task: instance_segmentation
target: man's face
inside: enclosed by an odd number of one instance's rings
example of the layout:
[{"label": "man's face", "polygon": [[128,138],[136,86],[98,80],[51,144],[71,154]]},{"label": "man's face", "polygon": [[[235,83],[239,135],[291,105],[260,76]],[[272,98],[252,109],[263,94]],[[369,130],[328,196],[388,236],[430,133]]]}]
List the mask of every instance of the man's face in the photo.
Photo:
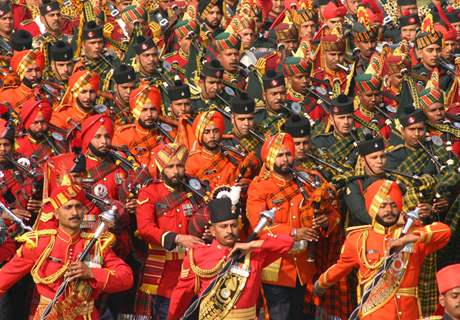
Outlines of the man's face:
[{"label": "man's face", "polygon": [[185,53],[189,53],[190,47],[190,46],[192,42],[191,38],[187,36],[184,37],[179,39],[179,46],[182,50]]},{"label": "man's face", "polygon": [[146,51],[145,51],[139,55],[138,56],[141,69],[145,74],[151,74],[154,72],[157,67],[159,63],[159,59],[158,48],[154,47],[150,49]]},{"label": "man's face", "polygon": [[401,133],[404,140],[406,144],[407,145],[411,147],[417,147],[418,145],[418,141],[424,137],[426,132],[425,125],[423,122],[418,122],[403,128],[402,127]]},{"label": "man's face", "polygon": [[74,64],[75,63],[71,60],[67,61],[55,61],[51,63],[53,72],[62,80],[67,82],[72,74]]},{"label": "man's face", "polygon": [[163,173],[170,182],[174,185],[178,185],[180,180],[184,177],[185,173],[185,166],[183,161],[179,161],[178,159],[174,157],[171,161],[169,161],[168,165],[164,168]]},{"label": "man's face", "polygon": [[218,53],[218,59],[224,69],[225,70],[232,73],[236,72],[238,69],[240,54],[238,50],[236,49],[225,49]]},{"label": "man's face", "polygon": [[82,43],[84,50],[86,56],[91,59],[98,59],[100,54],[102,53],[104,46],[104,40],[101,38],[97,39],[92,39],[83,41]]},{"label": "man's face", "polygon": [[200,79],[200,84],[201,90],[205,98],[210,99],[212,99],[216,98],[216,94],[220,94],[222,91],[224,86],[222,78],[218,78],[210,77],[206,76],[204,79]]},{"label": "man's face", "polygon": [[227,247],[233,247],[238,238],[239,233],[237,220],[235,219],[225,221],[216,223],[210,226],[210,230],[212,235],[216,240],[220,244]]},{"label": "man's face", "polygon": [[448,40],[444,42],[444,47],[442,48],[442,52],[441,54],[443,58],[449,61],[452,60],[453,56],[453,52],[454,53],[456,48],[456,44],[455,41],[449,40]]},{"label": "man's face", "polygon": [[142,109],[139,116],[138,121],[143,123],[146,127],[152,127],[154,126],[155,122],[158,118],[158,111],[156,107],[151,104],[145,104],[142,108]]},{"label": "man's face", "polygon": [[391,75],[388,77],[388,83],[395,88],[399,89],[401,86],[402,81],[403,79],[403,75],[400,73],[396,73]]},{"label": "man's face", "polygon": [[376,42],[372,40],[367,41],[355,42],[360,51],[361,56],[362,56],[368,59],[371,57],[375,50],[376,44]]},{"label": "man's face", "polygon": [[411,15],[412,14],[416,14],[418,13],[418,9],[416,4],[411,4],[409,5],[405,5],[399,6],[400,10],[400,16],[403,16],[401,15],[406,14],[407,16],[407,13]]},{"label": "man's face", "polygon": [[232,124],[234,128],[235,133],[236,132],[242,137],[249,135],[249,131],[253,128],[254,124],[254,114],[233,114],[232,119]]},{"label": "man's face", "polygon": [[171,110],[173,114],[177,117],[179,117],[182,115],[191,115],[191,111],[192,109],[191,105],[191,101],[189,98],[186,98],[177,100],[171,102]]},{"label": "man's face", "polygon": [[369,91],[363,92],[364,91],[359,91],[359,97],[360,101],[364,108],[370,111],[374,111],[375,110],[375,106],[381,103],[382,101],[382,95],[380,90],[371,90],[373,91]]},{"label": "man's face", "polygon": [[388,226],[392,226],[393,225],[398,221],[400,213],[398,208],[394,200],[389,196],[387,196],[382,202],[378,210],[377,215],[379,218],[379,220]]},{"label": "man's face", "polygon": [[287,174],[291,171],[289,169],[291,168],[294,160],[294,155],[288,150],[284,148],[282,148],[278,153],[276,158],[275,161],[274,168],[275,172],[279,173],[280,174]]},{"label": "man's face", "polygon": [[288,39],[280,41],[280,44],[283,45],[286,51],[287,56],[292,56],[293,53],[297,50],[299,43],[297,39]]},{"label": "man's face", "polygon": [[13,31],[13,16],[12,12],[10,12],[0,17],[0,33],[9,34]]},{"label": "man's face", "polygon": [[436,44],[432,44],[422,49],[417,51],[422,63],[426,66],[433,68],[437,66],[439,57],[440,57],[441,53],[441,48],[440,46]]},{"label": "man's face", "polygon": [[295,148],[295,159],[301,161],[306,159],[306,154],[310,149],[311,144],[310,143],[310,138],[311,137],[308,136],[304,137],[293,137]]},{"label": "man's face", "polygon": [[341,115],[332,115],[332,119],[334,128],[334,131],[338,133],[340,135],[344,136],[350,133],[353,128],[354,121],[353,116],[353,114],[343,114]]},{"label": "man's face", "polygon": [[460,22],[455,22],[457,23],[452,23],[452,24],[456,31],[457,35],[457,36],[456,40],[459,41],[460,39]]},{"label": "man's face", "polygon": [[342,69],[337,67],[337,64],[343,64],[344,57],[344,53],[339,51],[326,51],[325,54],[325,60],[326,66],[330,69],[334,71],[338,71]]},{"label": "man's face", "polygon": [[135,81],[134,81],[126,83],[119,84],[115,84],[114,86],[114,90],[115,92],[122,102],[126,104],[130,102],[129,101],[130,94],[135,87]]},{"label": "man's face", "polygon": [[29,130],[33,133],[37,134],[41,133],[45,133],[48,129],[48,120],[47,122],[45,118],[40,112],[32,123],[31,122],[30,128]]},{"label": "man's face", "polygon": [[385,153],[382,149],[382,151],[377,151],[370,154],[366,155],[362,158],[366,175],[372,176],[373,175],[379,175],[383,173],[384,167],[386,163],[386,158]]},{"label": "man's face", "polygon": [[59,32],[61,27],[61,16],[62,16],[59,10],[57,10],[46,14],[45,16],[41,16],[41,19],[45,26],[51,30],[49,31],[55,32]]},{"label": "man's face", "polygon": [[439,301],[440,305],[444,308],[446,314],[450,316],[453,320],[457,320],[460,319],[460,287],[456,287],[439,296]]},{"label": "man's face", "polygon": [[6,139],[0,139],[0,162],[4,162],[7,161],[7,156],[9,156],[11,154],[12,150],[12,144],[10,140]]},{"label": "man's face", "polygon": [[220,24],[222,19],[222,13],[219,7],[217,6],[215,6],[211,8],[208,13],[204,18],[204,20],[207,26],[208,26],[212,29],[216,29]]},{"label": "man's face", "polygon": [[342,17],[336,17],[334,18],[333,18],[326,20],[326,26],[331,30],[335,28],[335,27],[343,24],[344,20],[344,18]]},{"label": "man's face", "polygon": [[282,109],[282,105],[285,103],[286,99],[286,90],[285,86],[277,86],[279,87],[269,88],[271,89],[266,89],[264,95],[267,109],[271,110],[272,111],[278,112]]},{"label": "man's face", "polygon": [[62,206],[55,211],[55,216],[58,221],[60,226],[68,230],[71,230],[76,232],[80,230],[80,226],[85,212],[85,207],[80,201],[76,200],[70,200]]},{"label": "man's face", "polygon": [[92,108],[96,99],[97,92],[96,91],[92,86],[91,84],[87,84],[81,88],[77,97],[77,100],[82,107],[86,109],[88,109]]},{"label": "man's face", "polygon": [[110,135],[104,126],[100,126],[98,130],[96,132],[90,143],[94,146],[93,147],[101,153],[105,153],[109,151],[109,147],[111,146],[111,137]]},{"label": "man's face", "polygon": [[250,28],[246,28],[246,29],[241,30],[238,34],[241,40],[242,45],[242,49],[246,50],[251,48],[253,44],[256,39],[256,35],[255,31]]},{"label": "man's face", "polygon": [[401,37],[402,39],[410,42],[414,42],[416,37],[418,25],[410,25],[402,27],[401,28]]},{"label": "man's face", "polygon": [[430,122],[435,123],[442,123],[442,122],[445,118],[446,111],[444,105],[440,103],[436,103],[429,105],[425,110],[424,108],[425,114]]},{"label": "man's face", "polygon": [[25,72],[24,74],[24,78],[28,80],[31,84],[38,84],[41,80],[42,75],[42,71],[40,67],[34,62],[35,63],[32,63],[27,67]]},{"label": "man's face", "polygon": [[308,79],[308,75],[305,73],[300,73],[289,77],[288,79],[292,89],[296,92],[304,94],[306,91],[308,87],[309,82]]},{"label": "man's face", "polygon": [[301,39],[312,40],[314,35],[316,31],[316,25],[315,21],[309,20],[310,21],[306,21],[301,24],[299,32],[299,38]]},{"label": "man's face", "polygon": [[356,14],[357,12],[358,6],[360,2],[361,1],[355,0],[345,0],[345,3],[348,10],[351,14]]},{"label": "man's face", "polygon": [[216,150],[219,148],[221,140],[221,135],[220,130],[213,124],[215,123],[209,123],[205,128],[203,132],[202,139],[202,143],[205,149],[212,151]]},{"label": "man's face", "polygon": [[271,11],[276,14],[280,14],[283,11],[284,7],[284,2],[281,0],[272,0],[272,6]]}]

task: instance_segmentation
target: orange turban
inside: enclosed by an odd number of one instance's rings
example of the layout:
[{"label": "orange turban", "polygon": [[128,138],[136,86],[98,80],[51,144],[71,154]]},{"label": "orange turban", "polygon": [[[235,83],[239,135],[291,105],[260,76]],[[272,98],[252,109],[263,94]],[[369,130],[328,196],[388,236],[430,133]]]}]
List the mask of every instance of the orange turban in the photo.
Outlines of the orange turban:
[{"label": "orange turban", "polygon": [[12,58],[10,64],[14,72],[18,75],[21,80],[23,80],[26,71],[28,67],[34,63],[36,63],[41,70],[43,70],[45,66],[45,59],[44,55],[40,51],[26,50],[15,52]]},{"label": "orange turban", "polygon": [[262,147],[261,153],[262,159],[265,163],[266,168],[271,171],[273,170],[276,158],[279,152],[284,148],[291,152],[292,156],[296,155],[295,154],[295,148],[293,139],[291,135],[287,133],[280,133],[271,137],[266,140]]},{"label": "orange turban", "polygon": [[160,91],[154,87],[141,86],[130,93],[130,97],[129,102],[130,109],[135,119],[138,119],[144,105],[148,104],[152,104],[156,108],[159,113],[161,112],[161,106],[162,100]]},{"label": "orange turban", "polygon": [[195,119],[193,123],[193,131],[197,140],[201,145],[203,133],[206,127],[212,122],[219,130],[222,136],[224,132],[224,119],[221,113],[217,111],[207,111],[199,114]]},{"label": "orange turban", "polygon": [[109,134],[110,138],[112,138],[114,132],[113,123],[110,117],[101,114],[97,114],[89,117],[83,121],[81,128],[80,137],[82,144],[82,151],[85,152],[98,129],[103,125]]},{"label": "orange turban", "polygon": [[36,119],[39,114],[42,114],[48,123],[51,118],[52,112],[52,108],[49,102],[42,100],[37,101],[33,99],[24,103],[20,113],[20,118],[23,125],[26,130],[28,130],[33,121]]},{"label": "orange turban", "polygon": [[94,72],[85,70],[81,70],[72,74],[70,78],[68,83],[68,87],[73,97],[77,97],[82,87],[90,84],[94,90],[97,90],[99,87],[100,78],[98,74]]},{"label": "orange turban", "polygon": [[402,210],[402,202],[403,196],[401,191],[399,187],[395,181],[381,179],[374,182],[368,187],[364,193],[365,202],[366,208],[370,216],[374,219],[376,216],[381,204],[387,196],[390,196],[397,206],[400,211]]}]

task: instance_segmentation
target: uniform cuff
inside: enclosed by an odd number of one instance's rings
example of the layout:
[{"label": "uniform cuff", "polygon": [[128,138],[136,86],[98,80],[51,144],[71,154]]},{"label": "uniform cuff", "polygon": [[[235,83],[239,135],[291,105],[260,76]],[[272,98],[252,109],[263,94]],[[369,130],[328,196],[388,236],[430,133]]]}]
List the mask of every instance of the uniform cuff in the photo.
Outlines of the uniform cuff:
[{"label": "uniform cuff", "polygon": [[107,285],[108,280],[111,272],[107,269],[103,268],[91,268],[91,271],[94,277],[94,278],[90,283],[93,288],[97,290],[103,291]]},{"label": "uniform cuff", "polygon": [[163,248],[169,251],[171,251],[175,249],[176,245],[175,241],[177,234],[173,232],[168,231],[163,234],[161,238],[161,243]]}]

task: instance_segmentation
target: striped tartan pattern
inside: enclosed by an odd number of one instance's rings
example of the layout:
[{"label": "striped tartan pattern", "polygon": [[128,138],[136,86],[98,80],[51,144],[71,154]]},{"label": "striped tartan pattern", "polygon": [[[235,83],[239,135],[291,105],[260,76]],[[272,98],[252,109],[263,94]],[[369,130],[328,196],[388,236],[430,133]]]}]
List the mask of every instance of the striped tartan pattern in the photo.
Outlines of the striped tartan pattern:
[{"label": "striped tartan pattern", "polygon": [[437,259],[437,254],[436,252],[425,257],[420,274],[419,278],[418,289],[418,295],[420,302],[422,316],[425,317],[432,315],[435,310],[438,303],[438,293],[436,281],[436,275],[437,267],[436,263]]},{"label": "striped tartan pattern", "polygon": [[96,166],[88,170],[88,176],[96,181],[100,181],[101,180],[109,174],[117,169],[117,167],[114,163],[107,161],[102,161]]},{"label": "striped tartan pattern", "polygon": [[329,154],[333,156],[334,160],[338,162],[338,163],[342,163],[346,161],[351,151],[353,150],[354,146],[354,141],[352,137],[348,136],[349,137],[346,137],[336,141],[329,149]]}]

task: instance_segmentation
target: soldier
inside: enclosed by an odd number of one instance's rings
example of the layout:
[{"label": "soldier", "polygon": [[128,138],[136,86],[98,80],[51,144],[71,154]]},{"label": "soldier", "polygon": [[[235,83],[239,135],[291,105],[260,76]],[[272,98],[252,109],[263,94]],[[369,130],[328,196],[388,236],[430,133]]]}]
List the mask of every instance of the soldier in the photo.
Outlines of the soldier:
[{"label": "soldier", "polygon": [[337,4],[333,1],[329,1],[322,7],[320,9],[321,16],[323,24],[324,32],[329,32],[335,28],[339,25],[343,25],[345,16],[348,10],[341,4]]},{"label": "soldier", "polygon": [[93,248],[84,263],[78,260],[79,256],[84,250],[93,235],[81,233],[80,226],[85,209],[84,204],[84,191],[77,184],[56,188],[48,200],[47,205],[53,208],[53,214],[58,221],[58,227],[54,229],[35,231],[22,235],[16,241],[27,244],[19,249],[13,259],[8,262],[0,271],[0,295],[5,294],[10,287],[30,271],[40,296],[40,301],[35,314],[36,319],[40,318],[41,314],[54,297],[59,287],[65,279],[69,282],[69,291],[64,292],[64,298],[57,303],[51,311],[50,317],[61,318],[69,317],[73,319],[86,317],[98,319],[98,310],[93,305],[102,292],[112,293],[129,289],[133,283],[133,275],[131,270],[121,259],[116,256],[110,248],[115,239],[112,233],[104,233]]},{"label": "soldier", "polygon": [[[318,16],[317,11],[313,8],[306,8],[301,10],[296,10],[292,17],[293,22],[297,29],[299,34],[300,46],[302,48],[302,42],[307,41],[309,44],[312,40],[317,30],[318,20]],[[307,57],[306,55],[302,57]]]},{"label": "soldier", "polygon": [[331,111],[328,125],[332,125],[333,131],[331,132],[327,132],[318,135],[313,138],[313,145],[329,155],[336,163],[348,166],[350,165],[354,165],[357,157],[355,145],[358,141],[359,137],[359,131],[357,132],[354,127],[354,122],[353,111],[354,113],[353,101],[349,98],[343,95],[340,95],[332,101]]},{"label": "soldier", "polygon": [[0,92],[0,102],[7,103],[11,106],[13,113],[13,117],[17,117],[21,109],[23,103],[33,97],[36,93],[35,86],[40,84],[45,63],[44,56],[41,52],[37,52],[30,50],[24,50],[15,53],[11,60],[11,67],[19,78],[20,82],[19,86],[7,87],[3,87]]},{"label": "soldier", "polygon": [[62,92],[68,84],[68,81],[72,74],[74,67],[73,54],[73,50],[71,46],[63,41],[56,41],[49,49],[49,64],[48,68],[45,72],[44,79],[48,81],[56,84],[62,87]]},{"label": "soldier", "polygon": [[[325,205],[326,199],[322,199],[324,207],[313,216],[313,203],[306,203],[308,196],[313,194],[313,188],[300,180],[296,181],[291,172],[295,153],[294,141],[290,135],[285,133],[279,133],[267,139],[262,148],[262,158],[264,166],[259,175],[249,184],[247,206],[247,215],[252,228],[258,223],[259,212],[276,207],[277,211],[273,225],[262,231],[279,235],[290,235],[297,241],[292,251],[286,256],[267,267],[262,274],[262,282],[270,316],[279,319],[304,319],[304,301],[306,286],[311,285],[313,276],[316,271],[315,264],[307,257],[311,256],[312,245],[306,245],[307,241],[317,242],[321,234],[327,237],[334,230],[340,220],[338,211]],[[308,212],[307,207],[311,208],[312,212]],[[306,174],[312,179],[313,175]]]},{"label": "soldier", "polygon": [[[338,280],[350,273],[354,268],[358,268],[358,288],[365,299],[361,300],[358,311],[358,316],[362,319],[371,319],[377,317],[387,317],[403,319],[419,319],[419,307],[417,293],[418,280],[424,257],[442,248],[449,240],[451,232],[448,226],[439,222],[419,227],[411,227],[408,234],[400,236],[402,228],[397,225],[402,207],[402,193],[395,182],[387,180],[378,180],[369,186],[365,194],[366,209],[372,218],[372,226],[367,225],[350,229],[338,261],[319,277],[314,286],[315,294],[321,294]],[[379,276],[379,272],[391,252],[396,256],[393,261],[385,271],[385,275]],[[375,276],[380,277],[379,281],[373,282]]]},{"label": "soldier", "polygon": [[157,70],[159,66],[159,53],[158,48],[151,37],[145,37],[141,36],[136,39],[136,43],[134,47],[136,52],[135,64],[135,71],[139,73],[140,80],[144,80],[155,83],[161,80]]},{"label": "soldier", "polygon": [[243,90],[246,86],[246,79],[240,72],[239,59],[240,61],[240,49],[241,43],[240,38],[236,35],[227,32],[223,32],[215,37],[215,43],[217,50],[217,58],[221,64],[224,70],[223,80],[225,85],[232,87],[236,89]]},{"label": "soldier", "polygon": [[156,177],[157,173],[156,166],[154,162],[155,149],[163,139],[161,135],[159,135],[157,123],[161,108],[161,96],[157,88],[151,87],[147,87],[141,86],[130,93],[130,105],[132,117],[135,119],[135,123],[117,127],[114,134],[113,145],[117,146],[121,146],[125,145],[136,159],[138,163],[145,165],[152,177]]},{"label": "soldier", "polygon": [[401,71],[406,68],[405,62],[407,61],[403,56],[399,55],[395,55],[389,54],[384,60],[382,72],[382,88],[383,102],[385,106],[385,112],[393,119],[395,118],[398,110],[401,87],[403,76]]},{"label": "soldier", "polygon": [[[238,230],[237,215],[233,213],[230,198],[213,199],[209,204],[211,225],[210,230],[214,239],[211,244],[203,245],[196,245],[189,250],[184,260],[179,281],[171,297],[168,319],[180,319],[195,294],[201,295],[229,259],[233,258],[238,254],[244,257],[235,264],[234,271],[227,272],[206,296],[202,296],[199,306],[199,317],[209,316],[218,319],[252,319],[256,318],[256,307],[261,279],[262,269],[289,251],[293,244],[293,239],[289,235],[269,233],[260,240],[256,240],[246,243],[238,243]],[[218,301],[223,298],[223,304]],[[229,283],[238,285],[230,286]]]},{"label": "soldier", "polygon": [[184,84],[180,81],[176,81],[175,86],[167,87],[167,96],[169,99],[169,107],[166,114],[176,120],[183,118],[188,118],[191,122],[193,119],[191,101],[191,94],[190,89],[188,85]]},{"label": "soldier", "polygon": [[353,43],[355,46],[355,50],[357,50],[357,54],[355,54],[355,66],[356,74],[358,75],[365,72],[369,64],[371,57],[374,53],[377,42],[378,32],[378,28],[374,24],[370,25],[371,22],[369,20],[368,24],[354,23],[352,27]]},{"label": "soldier", "polygon": [[112,99],[107,100],[111,116],[116,126],[128,124],[134,122],[130,110],[129,101],[131,92],[135,89],[136,83],[136,74],[133,67],[125,64],[120,64],[114,69],[112,79],[112,86],[111,90],[112,94]]},{"label": "soldier", "polygon": [[358,143],[359,165],[364,169],[362,175],[356,176],[348,183],[344,200],[350,216],[350,226],[361,225],[366,225],[370,224],[372,219],[367,212],[364,199],[364,195],[368,187],[374,182],[384,176],[384,167],[386,162],[385,149],[383,138],[375,138],[373,139],[367,139]]},{"label": "soldier", "polygon": [[460,11],[459,9],[455,9],[451,11],[449,9],[446,15],[450,23],[456,31],[457,34],[456,41],[460,40]]},{"label": "soldier", "polygon": [[418,14],[418,9],[416,0],[397,0],[397,2],[398,12],[399,16],[403,16],[407,15]]},{"label": "soldier", "polygon": [[211,33],[211,37],[215,37],[223,31],[220,26],[223,16],[223,12],[222,8],[223,2],[222,0],[199,0],[198,3],[198,17],[201,22],[204,22],[205,26],[202,31]]},{"label": "soldier", "polygon": [[[11,46],[11,41],[13,30],[13,16],[11,4],[5,2],[0,5],[0,19],[3,21],[0,25],[0,55],[5,56],[13,54]],[[5,62],[2,58],[1,64],[3,65]]]},{"label": "soldier", "polygon": [[[176,40],[178,44],[178,50],[172,52],[167,54],[163,55],[163,60],[169,63],[172,67],[180,76],[182,81],[185,79],[186,73],[186,68],[189,60],[190,47],[195,44],[191,44],[199,34],[199,26],[195,20],[180,20],[174,27],[174,32]],[[199,50],[201,48],[195,48],[195,50]]]},{"label": "soldier", "polygon": [[404,15],[399,17],[399,21],[401,37],[401,40],[406,40],[409,44],[413,45],[415,42],[417,34],[417,31],[420,26],[420,20],[417,14],[412,14],[410,15]]},{"label": "soldier", "polygon": [[51,127],[49,122],[52,114],[52,107],[47,101],[31,99],[24,104],[20,114],[21,123],[24,131],[17,136],[16,143],[16,152],[23,156],[39,163],[43,163],[51,157],[67,152],[67,144],[64,136],[64,132]]},{"label": "soldier", "polygon": [[120,18],[117,19],[104,25],[104,33],[109,34],[113,42],[109,41],[109,46],[116,50],[116,46],[113,46],[114,43],[128,43],[133,35],[133,30],[137,27],[141,29],[146,29],[145,25],[148,20],[148,16],[146,12],[143,7],[132,5],[127,6],[121,11]]},{"label": "soldier", "polygon": [[96,113],[94,106],[96,99],[100,81],[98,74],[92,71],[81,70],[72,74],[69,80],[69,84],[60,104],[53,112],[50,122],[52,125],[65,130],[75,130],[89,116]]},{"label": "soldier", "polygon": [[[171,295],[178,282],[181,272],[181,265],[187,248],[191,248],[199,244],[205,244],[198,234],[191,234],[193,222],[197,220],[197,216],[204,216],[205,205],[202,198],[200,199],[183,185],[188,183],[185,176],[185,162],[189,153],[184,145],[170,144],[164,144],[159,147],[155,156],[155,162],[160,174],[159,179],[141,189],[137,201],[136,218],[140,237],[147,243],[149,247],[141,284],[139,289],[142,293],[137,303],[138,308],[145,310],[136,310],[136,314],[143,314],[149,316],[154,315],[160,319],[166,319]],[[154,264],[158,267],[148,267]]]},{"label": "soldier", "polygon": [[436,276],[439,292],[439,301],[440,305],[444,308],[444,317],[432,317],[429,319],[436,320],[434,319],[445,320],[459,320],[460,318],[459,300],[460,294],[460,264],[455,264],[445,267],[438,271]]}]

